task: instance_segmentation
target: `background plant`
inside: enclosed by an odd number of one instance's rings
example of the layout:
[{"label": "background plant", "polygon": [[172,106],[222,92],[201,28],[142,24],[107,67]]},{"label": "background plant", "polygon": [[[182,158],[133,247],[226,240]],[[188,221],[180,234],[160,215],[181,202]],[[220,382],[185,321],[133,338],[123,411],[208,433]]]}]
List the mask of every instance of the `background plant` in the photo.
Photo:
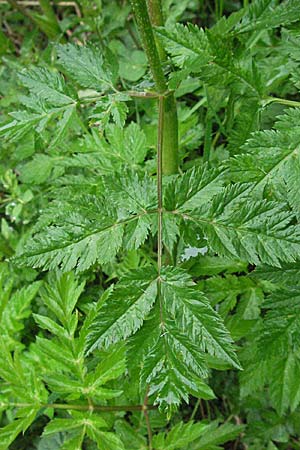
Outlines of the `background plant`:
[{"label": "background plant", "polygon": [[299,187],[299,1],[238,3],[174,1],[127,2],[40,2],[35,5],[12,1],[1,5],[2,16],[1,53],[2,158],[1,175],[2,187],[0,341],[1,412],[0,448],[125,449],[212,449],[221,448],[277,449],[299,448],[299,328],[298,323]]}]

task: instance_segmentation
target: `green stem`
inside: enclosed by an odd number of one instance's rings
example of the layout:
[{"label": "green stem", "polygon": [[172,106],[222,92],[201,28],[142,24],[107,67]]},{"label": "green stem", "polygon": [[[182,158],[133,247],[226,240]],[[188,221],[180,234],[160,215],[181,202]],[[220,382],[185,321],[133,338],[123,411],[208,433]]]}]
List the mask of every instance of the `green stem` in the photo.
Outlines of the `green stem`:
[{"label": "green stem", "polygon": [[204,141],[203,160],[207,163],[210,159],[210,155],[212,144],[212,119],[209,111],[207,111],[206,117],[206,121]]},{"label": "green stem", "polygon": [[211,412],[209,403],[206,399],[205,402],[205,403],[207,411],[207,416],[209,420],[210,423],[211,420]]},{"label": "green stem", "polygon": [[162,184],[162,156],[164,137],[164,132],[165,128],[164,124],[165,120],[165,97],[161,96],[159,99],[159,107],[158,130],[157,153],[157,189],[158,211],[158,226],[157,249],[157,254],[158,276],[158,293],[160,290],[160,278],[162,263],[162,221],[163,207]]},{"label": "green stem", "polygon": [[194,408],[190,417],[190,421],[193,421],[195,417],[197,412],[200,405],[201,399],[199,398],[196,403]]},{"label": "green stem", "polygon": [[164,22],[162,8],[161,1],[159,0],[147,0],[148,10],[151,20],[152,25],[157,26],[163,26]]},{"label": "green stem", "polygon": [[177,114],[176,101],[173,93],[171,93],[165,98],[164,105],[164,136],[162,158],[162,173],[165,175],[170,175],[174,174],[178,172],[178,118]]},{"label": "green stem", "polygon": [[147,9],[146,0],[131,0],[132,9],[133,9],[138,29],[142,42],[145,51],[147,56],[152,74],[156,87],[157,92],[161,94],[165,93],[168,89],[164,74],[162,68],[156,44],[152,27],[148,13]]},{"label": "green stem", "polygon": [[223,13],[223,0],[215,0],[215,13],[216,17],[218,20],[222,17]]},{"label": "green stem", "polygon": [[[69,404],[52,403],[48,404],[40,404],[38,408],[50,408],[64,410],[70,410],[87,411],[91,410],[95,411],[112,412],[117,411],[115,412],[122,411],[140,411],[155,410],[158,408],[153,405],[131,405],[109,406],[105,406],[91,405],[89,404],[85,405]],[[4,403],[0,402],[0,407],[8,407],[6,408],[13,407],[19,408],[34,407],[38,405],[32,403]]]},{"label": "green stem", "polygon": [[277,103],[288,106],[296,107],[300,107],[300,102],[298,101],[296,101],[285,99],[274,97],[269,97],[262,103],[264,103],[264,107],[265,106],[272,103]]},{"label": "green stem", "polygon": [[149,450],[153,450],[152,443],[153,435],[150,420],[148,412],[148,407],[147,409],[148,401],[149,387],[148,385],[147,389],[143,405],[144,406],[143,411],[146,423],[148,436],[148,441],[149,445],[148,448]]},{"label": "green stem", "polygon": [[162,150],[162,173],[165,175],[170,175],[178,172],[178,121],[176,105],[174,94],[168,91],[168,86],[163,71],[161,61],[155,40],[152,25],[149,17],[146,0],[131,0],[132,8],[134,12],[138,29],[142,42],[145,51],[149,62],[150,68],[155,84],[156,91],[165,97],[164,104],[164,136]]},{"label": "green stem", "polygon": [[[161,0],[147,0],[147,5],[150,18],[150,23],[151,21],[152,26],[158,26],[160,27],[164,25],[164,21],[162,9]],[[166,59],[166,55],[164,49],[157,38],[156,39],[156,43],[160,59],[163,61]]]}]

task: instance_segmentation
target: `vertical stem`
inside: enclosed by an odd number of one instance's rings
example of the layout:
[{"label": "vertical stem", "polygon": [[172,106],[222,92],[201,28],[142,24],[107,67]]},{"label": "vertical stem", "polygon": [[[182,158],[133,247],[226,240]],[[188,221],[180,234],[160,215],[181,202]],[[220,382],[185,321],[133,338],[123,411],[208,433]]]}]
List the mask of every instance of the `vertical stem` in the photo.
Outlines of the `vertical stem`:
[{"label": "vertical stem", "polygon": [[223,0],[220,0],[219,12],[220,16],[219,15],[220,19],[223,15],[223,9],[224,5],[223,4]]},{"label": "vertical stem", "polygon": [[145,0],[131,0],[131,4],[134,12],[137,25],[142,42],[144,48],[148,59],[153,78],[155,83],[156,89],[160,94],[167,91],[167,85],[162,68],[161,63],[158,52],[150,19],[148,14],[147,7]]},{"label": "vertical stem", "polygon": [[[160,323],[161,331],[161,337],[165,336],[164,307],[162,293],[161,273],[162,265],[163,242],[162,233],[163,230],[162,225],[163,204],[162,185],[162,155],[164,138],[165,122],[165,97],[160,95],[159,100],[159,110],[158,127],[157,150],[157,188],[158,210],[158,223],[157,246],[157,265],[158,269],[157,286],[157,297],[159,304]],[[165,347],[165,337],[163,339],[163,344]]]},{"label": "vertical stem", "polygon": [[[175,173],[178,171],[178,121],[176,103],[174,95],[170,93],[165,101],[165,110],[164,149],[162,153],[162,173],[167,175]],[[152,26],[164,26],[164,21],[162,9],[161,0],[147,0],[148,10]],[[161,62],[166,60],[166,54],[158,39],[156,43]]]},{"label": "vertical stem", "polygon": [[164,142],[162,156],[162,173],[165,175],[169,175],[174,174],[178,172],[178,118],[177,114],[176,101],[173,93],[171,93],[165,98],[164,105]]},{"label": "vertical stem", "polygon": [[164,126],[165,100],[165,96],[159,96],[159,109],[158,130],[157,153],[157,187],[158,209],[158,226],[157,249],[157,260],[159,279],[162,265],[162,211],[163,207],[162,188],[162,156],[164,137]]},{"label": "vertical stem", "polygon": [[209,111],[207,111],[206,118],[205,134],[204,139],[204,143],[203,158],[206,163],[210,160],[210,154],[212,143],[212,119]]},{"label": "vertical stem", "polygon": [[[162,150],[162,173],[167,176],[178,172],[178,119],[175,98],[173,93],[167,92],[168,88],[162,67],[161,61],[155,39],[145,0],[131,0],[131,4],[133,9],[142,43],[147,56],[157,92],[165,95],[164,108],[164,126]],[[160,6],[160,2],[156,1],[152,1],[151,6]],[[158,20],[157,17],[153,20]]]},{"label": "vertical stem", "polygon": [[215,0],[215,13],[216,17],[218,20],[222,17],[223,13],[223,0]]},{"label": "vertical stem", "polygon": [[[162,9],[161,0],[147,0],[148,11],[149,13],[150,19],[152,26],[162,26],[164,25],[164,21]],[[156,39],[156,43],[160,59],[163,61],[166,59],[166,55],[164,49],[160,43],[158,39]]]},{"label": "vertical stem", "polygon": [[143,411],[146,423],[148,436],[148,442],[149,444],[148,449],[151,450],[153,449],[152,445],[152,441],[153,437],[151,425],[149,415],[147,406],[148,404],[148,399],[149,387],[147,387],[147,389],[143,405],[144,406]]},{"label": "vertical stem", "polygon": [[200,405],[201,399],[199,398],[196,403],[193,410],[189,420],[192,421],[193,421],[195,417],[197,412]]},{"label": "vertical stem", "polygon": [[201,419],[204,419],[205,417],[205,415],[203,407],[202,400],[199,398],[196,403],[190,418],[190,421],[193,421],[195,417],[199,407],[200,407],[201,415]]},{"label": "vertical stem", "polygon": [[157,26],[163,26],[164,22],[162,9],[161,0],[147,0],[148,9],[152,25]]}]

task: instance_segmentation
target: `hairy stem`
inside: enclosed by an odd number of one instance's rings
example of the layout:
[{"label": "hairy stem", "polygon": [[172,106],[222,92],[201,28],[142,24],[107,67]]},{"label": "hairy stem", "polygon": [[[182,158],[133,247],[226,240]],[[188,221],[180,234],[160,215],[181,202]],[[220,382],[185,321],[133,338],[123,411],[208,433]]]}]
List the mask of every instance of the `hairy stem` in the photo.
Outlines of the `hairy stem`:
[{"label": "hairy stem", "polygon": [[162,67],[161,60],[154,36],[152,25],[148,12],[147,5],[145,0],[131,0],[131,4],[134,12],[140,37],[149,62],[151,72],[154,80],[156,91],[160,94],[165,96],[164,107],[164,136],[162,148],[162,173],[167,176],[178,172],[178,119],[175,98],[173,93],[169,92],[165,76]]},{"label": "hairy stem", "polygon": [[157,26],[163,26],[164,22],[162,9],[161,0],[147,0],[148,11],[149,13],[152,25]]},{"label": "hairy stem", "polygon": [[148,13],[147,9],[146,0],[131,0],[132,7],[135,17],[138,29],[144,49],[146,53],[152,74],[155,84],[157,92],[161,94],[165,93],[167,90],[167,85],[163,71],[156,44],[152,27]]},{"label": "hairy stem", "polygon": [[[164,25],[164,21],[162,9],[161,0],[147,0],[147,5],[150,18],[150,19],[152,26],[162,26]],[[166,55],[164,49],[160,43],[158,39],[156,39],[156,43],[160,59],[163,61],[166,59]]]}]

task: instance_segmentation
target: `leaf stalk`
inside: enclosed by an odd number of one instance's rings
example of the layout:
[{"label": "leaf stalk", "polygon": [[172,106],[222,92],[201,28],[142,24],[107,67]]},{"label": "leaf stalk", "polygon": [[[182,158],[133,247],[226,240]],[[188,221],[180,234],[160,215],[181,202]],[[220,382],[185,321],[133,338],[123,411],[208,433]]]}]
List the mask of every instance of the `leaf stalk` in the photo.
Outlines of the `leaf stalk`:
[{"label": "leaf stalk", "polygon": [[90,410],[97,411],[109,412],[128,411],[135,411],[156,410],[158,406],[145,404],[141,405],[125,405],[103,406],[87,404],[86,405],[72,404],[63,404],[59,403],[39,404],[37,405],[33,403],[5,403],[1,402],[0,405],[1,409],[3,407],[7,408],[11,407],[20,408],[36,407],[37,406],[41,409],[50,408],[63,410],[67,410],[90,411]]},{"label": "leaf stalk", "polygon": [[291,100],[275,97],[267,97],[263,102],[263,106],[266,106],[272,103],[276,103],[288,106],[295,107],[300,107],[300,101],[297,101]]}]

